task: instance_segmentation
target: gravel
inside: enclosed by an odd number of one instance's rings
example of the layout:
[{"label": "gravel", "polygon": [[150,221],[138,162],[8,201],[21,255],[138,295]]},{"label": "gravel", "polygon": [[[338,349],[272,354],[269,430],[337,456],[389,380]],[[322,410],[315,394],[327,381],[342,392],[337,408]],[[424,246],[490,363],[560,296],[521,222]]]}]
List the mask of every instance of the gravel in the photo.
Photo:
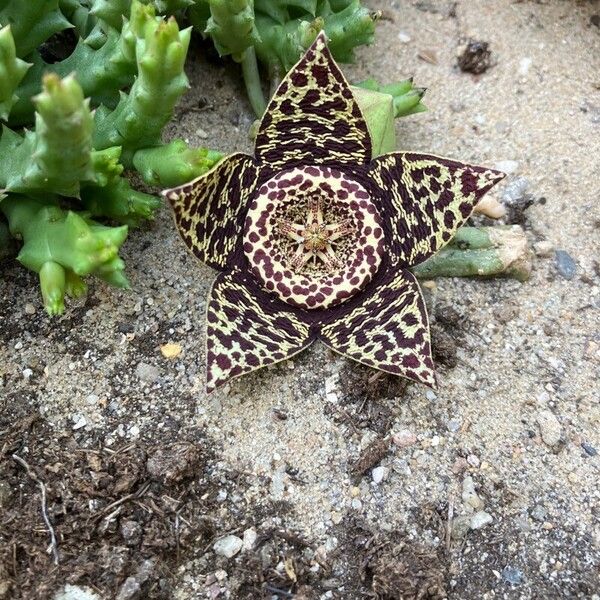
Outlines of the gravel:
[{"label": "gravel", "polygon": [[542,439],[544,443],[551,447],[557,446],[561,442],[562,434],[562,428],[556,416],[549,410],[541,410],[536,415],[536,419],[539,426]]},{"label": "gravel", "polygon": [[234,535],[228,535],[219,539],[214,543],[213,548],[216,554],[227,558],[231,558],[238,554],[242,548],[244,544],[242,539]]}]

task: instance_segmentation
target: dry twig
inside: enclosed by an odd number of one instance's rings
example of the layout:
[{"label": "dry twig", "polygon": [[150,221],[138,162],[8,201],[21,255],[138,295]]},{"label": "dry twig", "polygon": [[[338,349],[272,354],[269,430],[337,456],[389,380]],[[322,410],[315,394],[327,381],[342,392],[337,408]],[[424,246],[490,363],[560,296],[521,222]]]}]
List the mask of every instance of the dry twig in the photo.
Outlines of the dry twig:
[{"label": "dry twig", "polygon": [[47,512],[46,493],[46,489],[45,485],[37,476],[26,461],[14,453],[11,457],[22,466],[25,468],[29,477],[38,484],[41,492],[41,501],[42,515],[50,536],[50,545],[55,566],[59,564],[59,558],[57,541],[54,529],[51,523]]}]

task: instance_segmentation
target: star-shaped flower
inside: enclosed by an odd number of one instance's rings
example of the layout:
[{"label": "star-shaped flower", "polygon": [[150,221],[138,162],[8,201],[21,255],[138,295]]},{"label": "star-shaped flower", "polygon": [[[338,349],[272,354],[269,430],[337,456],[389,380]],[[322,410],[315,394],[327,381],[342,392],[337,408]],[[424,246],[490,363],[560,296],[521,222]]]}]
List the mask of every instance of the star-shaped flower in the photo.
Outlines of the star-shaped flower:
[{"label": "star-shaped flower", "polygon": [[208,173],[187,184],[164,192],[172,205],[181,237],[199,260],[220,271],[208,300],[206,339],[207,387],[209,391],[230,379],[294,356],[318,339],[337,352],[366,365],[429,385],[435,386],[428,319],[420,288],[409,268],[424,261],[450,241],[484,194],[505,176],[500,172],[427,154],[395,151],[372,159],[368,128],[349,86],[326,47],[326,37],[322,32],[280,85],[263,118],[257,135],[254,158],[238,152],[225,158]]}]

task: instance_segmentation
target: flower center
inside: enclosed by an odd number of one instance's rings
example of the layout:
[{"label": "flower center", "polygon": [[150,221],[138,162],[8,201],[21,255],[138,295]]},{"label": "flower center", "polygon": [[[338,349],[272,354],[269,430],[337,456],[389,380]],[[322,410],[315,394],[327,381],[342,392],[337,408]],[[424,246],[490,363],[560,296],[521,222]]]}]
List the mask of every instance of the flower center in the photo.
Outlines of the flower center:
[{"label": "flower center", "polygon": [[283,171],[263,185],[251,205],[246,220],[244,238],[244,249],[252,271],[266,289],[273,292],[286,302],[307,309],[325,308],[343,302],[355,294],[369,282],[378,269],[383,251],[383,234],[378,213],[365,188],[339,171],[327,167],[306,166]]}]

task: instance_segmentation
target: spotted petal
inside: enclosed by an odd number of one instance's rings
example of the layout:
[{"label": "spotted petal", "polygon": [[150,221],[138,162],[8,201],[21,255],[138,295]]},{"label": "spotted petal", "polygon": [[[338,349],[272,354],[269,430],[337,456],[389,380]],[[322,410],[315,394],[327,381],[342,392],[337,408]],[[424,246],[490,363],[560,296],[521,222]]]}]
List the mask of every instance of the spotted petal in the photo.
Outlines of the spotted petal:
[{"label": "spotted petal", "polygon": [[413,274],[408,271],[394,271],[389,269],[378,286],[371,294],[365,293],[358,305],[354,306],[346,313],[321,329],[320,337],[325,344],[335,351],[368,366],[435,387],[435,379],[432,360],[427,312],[419,286]]},{"label": "spotted petal", "polygon": [[505,174],[488,168],[471,165],[427,154],[403,152],[394,152],[377,157],[371,164],[370,176],[377,186],[373,193],[378,197],[392,251],[399,259],[402,266],[411,266],[421,263],[448,243],[471,214],[474,207],[487,191],[504,178]]},{"label": "spotted petal", "polygon": [[207,173],[184,185],[167,190],[162,193],[170,202],[173,208],[175,221],[181,236],[191,252],[204,263],[216,269],[223,269],[229,264],[234,249],[242,232],[246,204],[256,185],[259,169],[252,157],[238,152],[226,157]]},{"label": "spotted petal", "polygon": [[302,58],[283,80],[269,104],[261,122],[256,141],[255,153],[258,160],[270,164],[275,171],[302,164],[327,165],[339,166],[350,163],[366,164],[371,159],[371,141],[365,120],[345,78],[333,59],[326,45],[326,35],[321,32]]},{"label": "spotted petal", "polygon": [[307,324],[289,307],[260,289],[251,275],[237,271],[219,274],[211,291],[207,312],[207,351],[206,355],[207,369],[207,390],[211,391],[231,379],[288,358],[298,353],[310,345],[314,339]]}]

